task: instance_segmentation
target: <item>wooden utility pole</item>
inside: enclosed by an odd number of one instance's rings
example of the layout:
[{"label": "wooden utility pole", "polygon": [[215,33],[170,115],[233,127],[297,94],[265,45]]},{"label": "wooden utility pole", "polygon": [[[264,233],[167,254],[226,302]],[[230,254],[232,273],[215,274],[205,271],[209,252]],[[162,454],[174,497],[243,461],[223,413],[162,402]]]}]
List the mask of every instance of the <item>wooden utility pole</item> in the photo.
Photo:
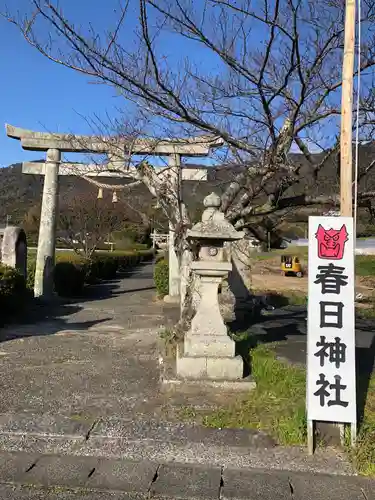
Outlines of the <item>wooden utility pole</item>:
[{"label": "wooden utility pole", "polygon": [[[352,127],[354,64],[355,38],[356,4],[356,0],[346,0],[345,11],[344,53],[343,60],[342,83],[341,120],[340,155],[340,216],[353,217],[353,187],[352,180],[353,176],[352,159]],[[351,427],[351,437],[352,447],[356,444],[357,427],[356,423],[352,422]],[[344,444],[345,428],[345,424],[340,424],[340,441]],[[354,245],[353,252],[355,252],[355,235],[354,238]]]},{"label": "wooden utility pole", "polygon": [[355,27],[356,9],[355,0],[346,0],[345,15],[345,33],[343,62],[342,83],[341,122],[340,153],[340,216],[352,216],[352,198],[353,194],[352,185],[352,122],[353,88],[354,55],[355,41]]}]

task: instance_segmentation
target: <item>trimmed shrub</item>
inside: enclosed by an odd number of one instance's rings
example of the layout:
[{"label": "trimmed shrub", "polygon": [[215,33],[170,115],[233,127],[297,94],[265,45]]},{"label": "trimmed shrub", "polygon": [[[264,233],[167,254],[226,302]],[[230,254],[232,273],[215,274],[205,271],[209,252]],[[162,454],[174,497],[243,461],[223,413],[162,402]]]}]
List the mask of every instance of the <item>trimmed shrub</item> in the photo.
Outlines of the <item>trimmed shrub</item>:
[{"label": "trimmed shrub", "polygon": [[163,297],[169,293],[169,266],[167,260],[163,259],[157,262],[154,269],[154,281],[158,296]]},{"label": "trimmed shrub", "polygon": [[92,282],[98,280],[107,280],[115,278],[118,267],[118,262],[116,258],[111,256],[105,255],[95,255],[88,264],[88,268],[87,281]]},{"label": "trimmed shrub", "polygon": [[[93,255],[92,259],[88,260],[73,252],[56,253],[56,263],[54,271],[54,279],[55,291],[60,295],[66,297],[79,296],[82,292],[85,284],[93,284],[101,280],[114,279],[118,270],[125,270],[135,266],[144,261],[148,261],[153,260],[155,253],[151,248],[151,250],[129,251],[118,251],[112,252],[98,251]],[[28,268],[27,285],[28,289],[33,290],[34,286],[35,268],[35,260],[33,259],[28,262]]]},{"label": "trimmed shrub", "polygon": [[155,256],[154,250],[150,249],[146,250],[123,252],[119,253],[115,256],[118,261],[118,271],[124,271],[137,265],[143,262],[148,262],[153,260]]},{"label": "trimmed shrub", "polygon": [[54,282],[56,294],[65,297],[79,296],[82,292],[84,287],[86,274],[86,266],[83,264],[71,262],[57,262],[54,269]]},{"label": "trimmed shrub", "polygon": [[[85,260],[78,255],[72,252],[67,252],[63,253],[58,253],[55,258],[56,265],[62,263],[73,263],[78,264],[82,266],[85,264]],[[35,282],[36,259],[34,255],[34,258],[29,258],[27,264],[27,274],[26,285],[28,290],[33,291]]]},{"label": "trimmed shrub", "polygon": [[158,253],[157,254],[155,258],[155,262],[157,263],[161,260],[166,260],[168,263],[168,253],[167,251],[163,251]]},{"label": "trimmed shrub", "polygon": [[35,278],[36,260],[34,260],[28,259],[27,266],[27,274],[26,285],[27,289],[33,293],[34,287]]},{"label": "trimmed shrub", "polygon": [[26,282],[23,276],[16,269],[0,264],[0,306],[2,315],[7,315],[17,310],[22,307],[28,295],[26,287]]}]

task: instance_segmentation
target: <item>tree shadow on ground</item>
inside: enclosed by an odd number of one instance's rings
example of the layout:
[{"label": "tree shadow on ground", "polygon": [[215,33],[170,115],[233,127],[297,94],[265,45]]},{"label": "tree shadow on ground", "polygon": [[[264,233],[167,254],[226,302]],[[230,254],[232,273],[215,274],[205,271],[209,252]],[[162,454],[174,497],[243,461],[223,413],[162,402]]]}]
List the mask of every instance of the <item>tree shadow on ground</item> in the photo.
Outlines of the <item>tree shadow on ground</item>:
[{"label": "tree shadow on ground", "polygon": [[[52,335],[58,332],[66,330],[85,330],[97,324],[113,319],[109,317],[104,319],[81,322],[68,322],[66,317],[77,313],[83,309],[83,304],[89,302],[107,299],[129,293],[134,293],[145,290],[151,290],[155,287],[149,286],[132,286],[128,289],[122,290],[118,288],[123,279],[130,278],[139,271],[140,266],[147,264],[141,264],[133,268],[118,272],[116,278],[91,284],[84,289],[83,294],[77,297],[56,297],[50,302],[46,303],[38,299],[30,299],[24,305],[20,305],[16,314],[10,315],[1,322],[0,318],[0,342],[23,337],[46,335]],[[137,275],[136,281],[147,280],[152,279],[152,271]],[[39,328],[35,334],[35,327]]]},{"label": "tree shadow on ground", "polygon": [[119,275],[118,278],[95,283],[86,287],[81,295],[73,298],[67,298],[66,300],[74,304],[108,299],[128,294],[151,290],[155,290],[155,286],[153,284],[152,286],[145,284],[145,286],[134,286],[124,290],[119,289],[119,285],[126,276]]},{"label": "tree shadow on ground", "polygon": [[35,299],[16,317],[12,318],[2,324],[0,330],[0,342],[3,342],[20,338],[33,337],[51,335],[64,331],[73,330],[83,331],[103,322],[110,320],[110,318],[76,322],[69,322],[67,317],[77,313],[83,309],[82,307],[65,303],[59,299],[51,303],[44,303]]},{"label": "tree shadow on ground", "polygon": [[[153,271],[139,273],[140,267],[152,264],[150,263],[143,263],[131,269],[117,272],[116,277],[104,280],[98,280],[95,282],[87,285],[79,296],[73,297],[68,297],[63,300],[70,304],[79,304],[112,298],[128,294],[155,289],[154,285],[151,286],[146,284],[143,286],[137,282],[148,281],[153,281]],[[137,283],[133,283],[128,289],[120,290],[120,284],[128,278],[132,278],[137,273],[136,279]]]},{"label": "tree shadow on ground", "polygon": [[375,372],[375,333],[374,335],[370,347],[356,347],[356,361],[357,383],[357,414],[359,427],[361,425],[364,418],[365,408],[369,390],[370,383],[372,376]]},{"label": "tree shadow on ground", "polygon": [[288,322],[281,325],[274,324],[275,322],[286,319],[285,315],[275,316],[272,317],[272,326],[267,324],[265,320],[264,325],[259,322],[246,332],[242,334],[232,334],[234,339],[236,342],[236,355],[239,355],[243,358],[246,369],[245,377],[246,376],[251,374],[251,367],[250,350],[260,344],[268,344],[285,342],[285,348],[290,337],[295,337],[306,338],[306,334],[302,330],[303,325],[299,324],[299,322],[292,322],[293,318],[300,320],[301,314],[292,314],[287,317]]}]

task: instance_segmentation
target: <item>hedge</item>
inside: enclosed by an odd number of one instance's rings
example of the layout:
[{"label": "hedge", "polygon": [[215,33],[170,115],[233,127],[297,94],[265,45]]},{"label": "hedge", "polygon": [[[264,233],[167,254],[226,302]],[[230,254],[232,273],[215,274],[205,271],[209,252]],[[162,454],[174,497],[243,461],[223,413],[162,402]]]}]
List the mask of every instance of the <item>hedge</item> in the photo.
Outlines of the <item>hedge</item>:
[{"label": "hedge", "polygon": [[[56,255],[56,264],[54,270],[54,280],[55,290],[59,295],[67,297],[72,296],[79,296],[82,292],[85,285],[95,283],[101,280],[107,280],[115,278],[118,271],[124,271],[133,267],[143,262],[153,260],[155,254],[153,250],[143,250],[139,251],[111,252],[100,251],[96,252],[91,259],[86,259],[76,254],[68,252]],[[34,285],[35,267],[35,261],[30,261],[28,265],[28,271],[27,284],[28,288],[33,289]]]},{"label": "hedge", "polygon": [[160,251],[162,252],[158,252],[155,258],[155,263],[157,263],[161,260],[166,260],[168,263],[169,255],[168,251]]},{"label": "hedge", "polygon": [[156,264],[154,270],[154,281],[158,296],[161,298],[169,294],[169,267],[167,259],[160,259]]},{"label": "hedge", "polygon": [[16,269],[0,264],[0,301],[1,319],[16,311],[19,312],[20,308],[22,308],[27,298],[29,297],[24,276]]},{"label": "hedge", "polygon": [[86,274],[86,264],[82,263],[65,261],[57,263],[54,269],[54,286],[57,294],[64,297],[70,297],[79,296],[82,292],[84,287]]}]

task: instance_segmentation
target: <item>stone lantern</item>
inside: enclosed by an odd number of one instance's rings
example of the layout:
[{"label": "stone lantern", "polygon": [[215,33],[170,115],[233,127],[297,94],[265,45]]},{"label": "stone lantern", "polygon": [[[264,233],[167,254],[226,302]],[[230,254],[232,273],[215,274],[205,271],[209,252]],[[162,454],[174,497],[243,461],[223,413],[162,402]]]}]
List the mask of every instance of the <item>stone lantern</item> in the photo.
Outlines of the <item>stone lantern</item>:
[{"label": "stone lantern", "polygon": [[219,209],[222,200],[214,193],[212,193],[204,199],[205,209],[203,213],[201,222],[197,223],[188,232],[188,237],[199,247],[199,260],[192,262],[191,269],[199,278],[200,288],[199,292],[200,298],[195,315],[192,321],[190,330],[185,335],[183,346],[179,347],[177,354],[177,376],[187,379],[195,379],[238,380],[243,378],[243,359],[239,356],[235,356],[235,343],[228,335],[219,307],[218,296],[218,288],[223,279],[227,277],[232,268],[224,247],[224,243],[238,240],[243,238],[243,233],[238,231],[224,218],[224,214]]}]

